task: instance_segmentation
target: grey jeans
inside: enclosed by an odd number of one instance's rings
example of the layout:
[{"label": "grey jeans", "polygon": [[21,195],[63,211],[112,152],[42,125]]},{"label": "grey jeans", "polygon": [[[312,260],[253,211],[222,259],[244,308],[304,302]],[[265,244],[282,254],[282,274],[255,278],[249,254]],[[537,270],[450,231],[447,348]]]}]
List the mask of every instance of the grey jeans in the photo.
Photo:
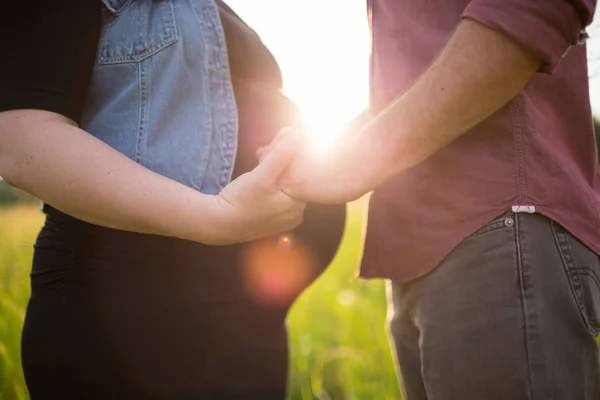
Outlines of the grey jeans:
[{"label": "grey jeans", "polygon": [[600,258],[559,225],[541,215],[509,213],[493,221],[465,240],[431,274],[406,284],[391,283],[390,298],[394,302],[390,330],[395,346],[406,400],[522,400],[600,400],[600,353],[596,340],[600,327]]}]

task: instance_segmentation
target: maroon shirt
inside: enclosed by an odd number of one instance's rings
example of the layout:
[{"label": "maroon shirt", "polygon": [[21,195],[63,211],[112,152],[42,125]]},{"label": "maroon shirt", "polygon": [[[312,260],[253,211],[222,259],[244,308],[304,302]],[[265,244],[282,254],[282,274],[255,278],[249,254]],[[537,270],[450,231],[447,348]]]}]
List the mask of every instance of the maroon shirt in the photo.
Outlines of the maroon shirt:
[{"label": "maroon shirt", "polygon": [[541,57],[545,65],[512,101],[486,120],[418,165],[401,174],[373,194],[370,204],[369,220],[361,272],[362,277],[383,277],[405,282],[423,275],[435,268],[461,241],[494,218],[518,206],[520,211],[540,213],[558,222],[596,252],[600,254],[600,178],[589,99],[587,61],[583,29],[591,22],[596,0],[368,0],[372,26],[373,45],[371,73],[371,105],[374,112],[378,112],[401,94],[429,66],[451,36],[461,18],[469,18],[503,32]]}]

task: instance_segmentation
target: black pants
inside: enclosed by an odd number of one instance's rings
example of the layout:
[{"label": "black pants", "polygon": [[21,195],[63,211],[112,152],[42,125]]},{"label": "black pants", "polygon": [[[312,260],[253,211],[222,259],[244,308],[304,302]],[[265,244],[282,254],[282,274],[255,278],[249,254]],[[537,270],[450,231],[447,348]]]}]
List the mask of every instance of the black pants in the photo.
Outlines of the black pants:
[{"label": "black pants", "polygon": [[493,221],[460,244],[431,274],[410,283],[392,285],[394,312],[391,329],[396,348],[407,400],[443,399],[448,400],[595,400],[600,399],[600,354],[595,338],[600,331],[600,258],[557,224],[539,215],[510,213]]},{"label": "black pants", "polygon": [[33,399],[276,399],[285,398],[288,364],[287,339],[284,323],[289,304],[269,304],[250,296],[240,268],[241,246],[213,247],[171,238],[130,233],[90,225],[50,209],[46,222],[36,242],[31,281],[32,294],[27,310],[22,343],[23,367],[28,388]]}]

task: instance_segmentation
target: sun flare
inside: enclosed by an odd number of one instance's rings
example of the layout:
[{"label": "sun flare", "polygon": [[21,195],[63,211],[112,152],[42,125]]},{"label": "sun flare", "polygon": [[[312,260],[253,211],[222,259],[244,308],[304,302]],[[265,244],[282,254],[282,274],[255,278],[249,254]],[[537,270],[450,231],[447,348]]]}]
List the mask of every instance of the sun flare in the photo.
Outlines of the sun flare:
[{"label": "sun flare", "polygon": [[332,147],[343,131],[347,118],[343,115],[332,115],[324,113],[315,113],[310,110],[303,109],[303,122],[312,147],[317,150],[325,150]]},{"label": "sun flare", "polygon": [[[301,108],[306,131],[314,147],[321,150],[326,149],[333,145],[348,123],[368,106],[368,77],[370,46],[369,30],[364,0],[225,0],[256,31],[279,63],[284,79],[284,93]],[[335,19],[335,29],[332,29],[332,16],[342,13],[343,17]]]}]

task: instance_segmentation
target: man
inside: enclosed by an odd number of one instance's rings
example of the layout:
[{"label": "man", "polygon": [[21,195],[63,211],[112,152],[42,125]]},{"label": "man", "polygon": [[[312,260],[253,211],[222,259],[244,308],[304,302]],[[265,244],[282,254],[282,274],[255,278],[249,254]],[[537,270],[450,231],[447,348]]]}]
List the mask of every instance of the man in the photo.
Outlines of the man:
[{"label": "man", "polygon": [[600,362],[595,337],[600,330],[600,178],[593,135],[586,66],[585,27],[591,22],[596,4],[594,0],[368,0],[373,40],[371,109],[379,116],[356,137],[340,145],[327,157],[303,153],[278,182],[292,198],[327,203],[350,201],[373,189],[361,276],[389,278],[394,310],[391,329],[407,399],[600,399]]}]

